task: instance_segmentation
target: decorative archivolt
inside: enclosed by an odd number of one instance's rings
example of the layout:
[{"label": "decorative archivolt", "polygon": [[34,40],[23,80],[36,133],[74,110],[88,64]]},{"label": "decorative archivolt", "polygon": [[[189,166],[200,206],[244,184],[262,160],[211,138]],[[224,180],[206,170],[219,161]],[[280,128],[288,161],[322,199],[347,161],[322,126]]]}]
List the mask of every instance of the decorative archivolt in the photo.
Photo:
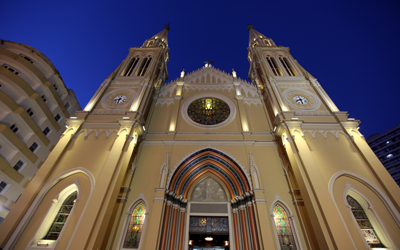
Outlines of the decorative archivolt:
[{"label": "decorative archivolt", "polygon": [[353,135],[352,134],[352,133],[356,133],[357,134],[362,138],[365,140],[364,136],[357,130],[359,129],[353,129],[355,128],[351,129],[347,129],[348,133],[350,134],[352,139],[354,139]]},{"label": "decorative archivolt", "polygon": [[213,147],[209,145],[210,146],[201,147],[197,149],[192,151],[186,155],[179,161],[177,163],[172,169],[169,173],[168,176],[166,184],[167,188],[169,186],[171,179],[173,175],[176,171],[180,165],[184,160],[197,152],[207,148],[214,149],[218,151],[223,153],[228,156],[234,161],[236,162],[236,163],[241,169],[245,175],[250,186],[251,184],[251,180],[249,172],[246,169],[240,162],[240,161],[230,154],[223,150],[216,147]]},{"label": "decorative archivolt", "polygon": [[242,90],[245,97],[257,97],[260,95],[257,92],[257,90],[255,86],[248,83],[245,83],[240,85],[241,89]]},{"label": "decorative archivolt", "polygon": [[75,131],[79,128],[76,126],[70,126],[61,134],[61,138],[62,137],[70,131],[72,130],[73,131],[71,135],[72,136],[77,132]]}]

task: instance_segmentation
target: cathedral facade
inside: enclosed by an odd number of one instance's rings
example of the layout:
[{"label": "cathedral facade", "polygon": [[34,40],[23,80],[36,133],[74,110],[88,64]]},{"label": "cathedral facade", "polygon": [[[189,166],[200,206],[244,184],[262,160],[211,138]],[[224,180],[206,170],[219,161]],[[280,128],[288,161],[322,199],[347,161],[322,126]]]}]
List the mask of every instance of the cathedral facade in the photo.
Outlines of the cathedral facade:
[{"label": "cathedral facade", "polygon": [[265,249],[299,250],[314,249],[400,249],[400,203],[399,188],[376,157],[357,128],[360,121],[348,118],[348,114],[338,109],[316,79],[305,70],[291,55],[287,47],[276,46],[273,40],[256,31],[249,25],[248,59],[250,63],[249,76],[250,82],[240,79],[234,70],[228,74],[208,64],[192,73],[181,72],[178,79],[168,82],[167,64],[169,59],[168,36],[169,26],[148,40],[140,47],[131,48],[125,60],[101,85],[83,111],[79,111],[67,121],[68,128],[0,227],[0,246],[4,249],[137,249],[155,250],[208,249],[254,250]]}]

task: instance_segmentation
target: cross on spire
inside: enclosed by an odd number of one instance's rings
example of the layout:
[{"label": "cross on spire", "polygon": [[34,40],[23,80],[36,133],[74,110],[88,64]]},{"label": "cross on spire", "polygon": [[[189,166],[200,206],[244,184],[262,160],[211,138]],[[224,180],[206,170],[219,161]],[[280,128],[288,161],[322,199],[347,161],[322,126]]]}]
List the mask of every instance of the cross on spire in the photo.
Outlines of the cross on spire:
[{"label": "cross on spire", "polygon": [[205,63],[205,67],[209,67],[212,65],[210,64],[214,62],[212,61],[208,60],[203,63]]}]

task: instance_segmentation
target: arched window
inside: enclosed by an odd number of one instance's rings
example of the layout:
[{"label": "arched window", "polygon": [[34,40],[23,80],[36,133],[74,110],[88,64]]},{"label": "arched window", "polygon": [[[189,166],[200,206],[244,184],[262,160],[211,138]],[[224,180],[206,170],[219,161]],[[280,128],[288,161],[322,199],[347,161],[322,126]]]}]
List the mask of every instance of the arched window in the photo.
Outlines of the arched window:
[{"label": "arched window", "polygon": [[150,41],[149,42],[147,46],[147,47],[151,47],[153,45],[154,41],[152,40]]},{"label": "arched window", "polygon": [[357,222],[358,226],[362,233],[365,240],[371,248],[385,248],[385,247],[381,242],[368,217],[365,212],[363,208],[358,201],[349,195],[346,197],[348,205],[351,207],[351,211],[354,217]]},{"label": "arched window", "polygon": [[123,246],[125,248],[139,248],[140,241],[142,233],[146,215],[146,209],[143,203],[144,202],[140,202],[134,209],[131,216],[128,227]]},{"label": "arched window", "polygon": [[60,233],[64,226],[68,217],[70,214],[77,198],[78,193],[75,191],[66,198],[62,204],[54,220],[47,233],[43,239],[50,240],[57,240],[60,234]]},{"label": "arched window", "polygon": [[50,249],[54,249],[54,248],[66,225],[70,216],[73,212],[76,203],[79,198],[79,190],[77,184],[71,184],[59,193],[57,197],[53,201],[52,205],[33,239],[30,241],[30,247],[45,246]]},{"label": "arched window", "polygon": [[148,67],[149,67],[150,63],[152,59],[152,57],[145,57],[142,62],[136,74],[136,76],[144,76]]},{"label": "arched window", "polygon": [[270,57],[272,56],[267,56],[266,59],[271,69],[275,76],[282,76],[282,74],[278,67],[277,66],[277,65],[274,58]]},{"label": "arched window", "polygon": [[137,56],[132,58],[131,59],[128,64],[124,71],[121,74],[121,76],[130,76],[135,68],[140,58],[141,57]]},{"label": "arched window", "polygon": [[273,213],[276,231],[277,233],[279,244],[282,250],[297,250],[291,224],[288,217],[287,213],[281,205],[277,204],[274,208]]},{"label": "arched window", "polygon": [[286,57],[280,56],[279,59],[282,64],[284,67],[286,71],[289,76],[296,76],[295,71],[292,69],[290,64]]},{"label": "arched window", "polygon": [[264,40],[265,46],[271,46],[271,45],[268,39],[266,39]]}]

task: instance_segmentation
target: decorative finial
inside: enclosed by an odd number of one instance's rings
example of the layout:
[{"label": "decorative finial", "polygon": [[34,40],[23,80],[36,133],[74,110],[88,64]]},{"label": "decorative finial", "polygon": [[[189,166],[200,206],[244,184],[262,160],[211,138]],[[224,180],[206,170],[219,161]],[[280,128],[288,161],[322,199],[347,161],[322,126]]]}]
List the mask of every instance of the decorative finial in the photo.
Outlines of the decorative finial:
[{"label": "decorative finial", "polygon": [[232,69],[232,74],[235,79],[237,76],[237,75],[233,68]]},{"label": "decorative finial", "polygon": [[207,60],[207,61],[203,63],[205,63],[205,67],[211,67],[212,65],[210,64],[214,62],[213,61]]},{"label": "decorative finial", "polygon": [[182,78],[185,76],[185,72],[184,69],[183,69],[180,75],[181,79]]},{"label": "decorative finial", "polygon": [[249,24],[248,24],[247,28],[250,32],[251,29],[253,29],[253,25]]},{"label": "decorative finial", "polygon": [[166,29],[168,32],[170,29],[169,23],[163,27],[165,28],[163,29]]}]

